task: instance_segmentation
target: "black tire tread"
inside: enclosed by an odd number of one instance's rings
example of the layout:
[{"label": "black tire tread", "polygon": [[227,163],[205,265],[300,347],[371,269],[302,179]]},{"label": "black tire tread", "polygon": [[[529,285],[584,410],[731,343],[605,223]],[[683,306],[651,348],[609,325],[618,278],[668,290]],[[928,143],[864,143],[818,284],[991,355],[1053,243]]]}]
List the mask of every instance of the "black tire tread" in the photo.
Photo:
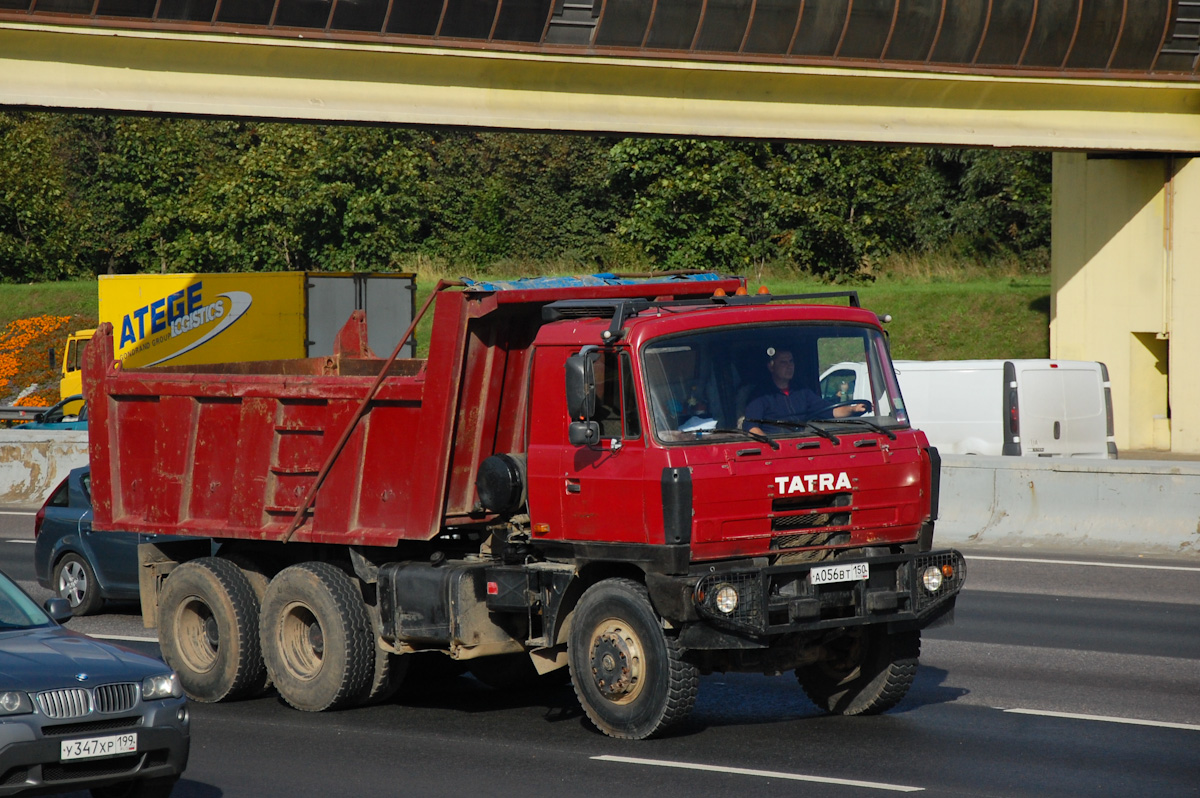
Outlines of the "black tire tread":
[{"label": "black tire tread", "polygon": [[888,641],[889,658],[887,662],[881,663],[877,674],[860,677],[842,690],[805,678],[801,671],[796,672],[801,687],[811,702],[821,709],[831,713],[851,716],[880,714],[893,708],[901,702],[913,684],[919,666],[920,646],[920,632],[893,634]]},{"label": "black tire tread", "polygon": [[[668,684],[662,711],[656,722],[649,729],[629,730],[614,727],[594,712],[576,680],[572,677],[572,685],[580,704],[593,724],[606,735],[619,739],[649,739],[661,735],[688,717],[696,702],[699,688],[699,674],[696,667],[682,658],[682,648],[674,637],[664,634]],[[628,593],[633,600],[640,602],[655,616],[646,587],[640,583],[626,578],[610,578],[593,585],[588,592],[600,586],[607,586]],[[580,600],[581,607],[587,599],[587,591]]]},{"label": "black tire tread", "polygon": [[288,704],[303,711],[331,711],[359,703],[369,694],[375,672],[375,644],[369,612],[355,583],[344,571],[327,562],[311,561],[291,566],[278,574],[272,582],[272,587],[289,572],[305,571],[313,575],[331,600],[345,631],[346,648],[345,665],[338,679],[338,685],[332,696],[310,705],[301,705],[298,698],[288,695],[286,687],[281,688],[279,674],[271,673],[271,677],[282,697]]},{"label": "black tire tread", "polygon": [[[178,568],[166,579],[160,599],[171,597],[175,593],[170,581],[188,568],[206,571],[225,594],[233,613],[233,627],[237,635],[237,650],[241,655],[236,662],[235,670],[222,693],[199,695],[188,692],[189,697],[206,704],[246,697],[260,689],[266,674],[260,647],[258,601],[251,585],[239,567],[227,561],[212,556],[189,561]],[[167,656],[167,647],[163,646],[163,655]],[[214,614],[219,608],[212,607]],[[168,661],[178,671],[178,667]]]}]

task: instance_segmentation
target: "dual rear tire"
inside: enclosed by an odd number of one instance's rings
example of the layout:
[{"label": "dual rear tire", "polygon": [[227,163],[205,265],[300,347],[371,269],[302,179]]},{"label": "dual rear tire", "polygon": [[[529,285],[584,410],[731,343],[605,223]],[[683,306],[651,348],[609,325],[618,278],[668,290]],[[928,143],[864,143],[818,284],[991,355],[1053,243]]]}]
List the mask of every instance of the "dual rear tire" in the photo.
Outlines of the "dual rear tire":
[{"label": "dual rear tire", "polygon": [[304,711],[321,711],[383,700],[397,691],[408,662],[377,647],[378,625],[355,580],[337,567],[325,562],[308,562],[286,568],[268,582],[227,559],[208,557],[183,563],[170,574],[159,597],[161,649],[165,660],[179,675],[186,693],[195,700],[209,703],[248,697],[262,692],[272,682],[285,702]]}]

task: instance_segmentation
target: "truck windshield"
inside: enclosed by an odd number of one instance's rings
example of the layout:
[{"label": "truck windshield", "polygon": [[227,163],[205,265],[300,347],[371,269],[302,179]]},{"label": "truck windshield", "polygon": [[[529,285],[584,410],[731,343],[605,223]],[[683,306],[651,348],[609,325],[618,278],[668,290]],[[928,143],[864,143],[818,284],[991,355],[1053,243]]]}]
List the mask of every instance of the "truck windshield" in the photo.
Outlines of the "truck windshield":
[{"label": "truck windshield", "polygon": [[[812,437],[828,433],[843,434],[860,429],[905,427],[909,424],[883,336],[874,328],[855,325],[798,323],[783,325],[728,327],[655,339],[643,346],[642,365],[653,428],[657,439],[665,443],[745,439],[753,434],[773,437]],[[855,424],[855,417],[871,423]]]}]

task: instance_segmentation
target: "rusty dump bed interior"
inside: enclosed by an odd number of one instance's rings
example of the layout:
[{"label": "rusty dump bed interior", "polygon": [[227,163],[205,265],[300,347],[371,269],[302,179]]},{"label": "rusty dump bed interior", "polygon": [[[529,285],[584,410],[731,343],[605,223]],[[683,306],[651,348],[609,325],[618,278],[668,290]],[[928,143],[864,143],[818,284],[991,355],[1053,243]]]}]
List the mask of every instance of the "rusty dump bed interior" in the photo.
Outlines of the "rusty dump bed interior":
[{"label": "rusty dump bed interior", "polygon": [[[378,377],[386,361],[368,350],[365,317],[357,311],[340,333],[333,357],[124,370],[115,359],[111,325],[101,325],[85,355],[84,389],[89,408],[89,437],[95,529],[247,539],[388,546],[403,540],[429,540],[445,527],[488,521],[476,507],[474,476],[481,461],[495,452],[524,451],[529,401],[526,376],[543,305],[564,297],[659,295],[663,287],[547,287],[535,290],[504,284],[477,290],[437,292],[429,359],[395,360],[382,380]],[[672,287],[671,293],[710,293],[722,282]],[[377,389],[343,445],[337,445],[378,380]],[[303,509],[319,473],[331,462],[308,510]]]}]

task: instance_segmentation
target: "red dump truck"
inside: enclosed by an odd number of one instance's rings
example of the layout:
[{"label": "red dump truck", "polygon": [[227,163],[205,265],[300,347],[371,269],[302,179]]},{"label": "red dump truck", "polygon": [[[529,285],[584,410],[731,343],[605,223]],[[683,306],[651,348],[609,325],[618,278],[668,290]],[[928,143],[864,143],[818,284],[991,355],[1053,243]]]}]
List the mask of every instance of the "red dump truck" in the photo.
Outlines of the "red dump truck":
[{"label": "red dump truck", "polygon": [[[910,429],[878,316],[860,307],[854,292],[790,297],[746,295],[743,279],[690,273],[664,277],[602,275],[492,283],[441,283],[421,311],[434,307],[428,359],[379,358],[369,350],[361,311],[346,323],[329,358],[127,369],[114,360],[111,328],[102,324],[85,356],[95,528],[161,535],[140,549],[142,605],[146,626],[157,626],[162,653],[194,700],[218,702],[274,688],[295,708],[316,711],[379,700],[393,692],[416,656],[468,670],[495,687],[568,675],[588,717],[609,736],[645,739],[679,723],[693,708],[701,675],[717,671],[794,672],[807,697],[830,713],[861,714],[885,711],[903,698],[915,675],[922,627],[949,621],[966,572],[959,552],[932,548],[940,460],[922,432]],[[819,379],[832,363],[866,363],[871,400],[842,401]],[[789,386],[776,381],[781,361],[790,359]]]}]

